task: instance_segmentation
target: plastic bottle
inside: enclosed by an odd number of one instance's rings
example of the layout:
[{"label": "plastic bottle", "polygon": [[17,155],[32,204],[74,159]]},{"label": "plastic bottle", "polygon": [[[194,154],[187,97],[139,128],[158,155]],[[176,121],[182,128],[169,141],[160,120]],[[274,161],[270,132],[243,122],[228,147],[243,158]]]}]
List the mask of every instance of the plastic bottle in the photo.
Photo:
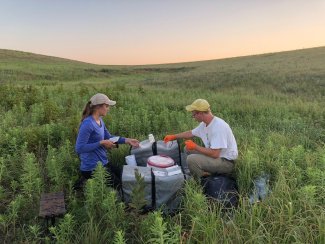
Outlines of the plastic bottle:
[{"label": "plastic bottle", "polygon": [[269,190],[268,187],[269,175],[265,174],[264,174],[258,178],[255,183],[257,188],[258,195],[260,200],[264,200],[267,195]]},{"label": "plastic bottle", "polygon": [[254,180],[254,188],[253,192],[250,196],[250,198],[249,200],[251,204],[264,200],[268,194],[270,190],[269,189],[269,180],[270,176],[268,174],[264,174],[263,172],[263,174],[258,177],[258,178]]},{"label": "plastic bottle", "polygon": [[154,138],[153,134],[149,134],[148,137],[150,143],[154,143],[155,142],[155,138]]}]

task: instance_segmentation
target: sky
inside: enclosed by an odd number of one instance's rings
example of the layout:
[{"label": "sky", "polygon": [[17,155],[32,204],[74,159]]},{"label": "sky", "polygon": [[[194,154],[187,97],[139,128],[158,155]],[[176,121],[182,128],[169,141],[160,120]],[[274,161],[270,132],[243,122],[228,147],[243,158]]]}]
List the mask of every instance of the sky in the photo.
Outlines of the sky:
[{"label": "sky", "polygon": [[70,59],[97,64],[126,65],[172,63],[207,60],[300,49],[312,47],[325,46],[325,0],[194,0],[59,0],[0,0],[0,49],[9,49],[29,52]]}]

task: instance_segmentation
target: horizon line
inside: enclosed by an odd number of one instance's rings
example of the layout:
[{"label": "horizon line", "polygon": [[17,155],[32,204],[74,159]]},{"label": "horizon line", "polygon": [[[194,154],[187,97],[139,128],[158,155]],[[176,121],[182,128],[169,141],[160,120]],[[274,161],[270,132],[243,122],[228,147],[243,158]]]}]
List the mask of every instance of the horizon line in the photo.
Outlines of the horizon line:
[{"label": "horizon line", "polygon": [[12,51],[25,53],[44,56],[49,57],[61,59],[88,64],[102,66],[145,66],[166,65],[185,64],[199,62],[205,62],[230,59],[237,58],[239,58],[269,54],[273,54],[289,52],[298,51],[309,49],[320,48],[325,47],[325,45],[323,46],[316,46],[312,47],[302,48],[287,50],[275,51],[271,52],[259,53],[250,54],[246,55],[232,56],[220,58],[210,59],[194,60],[190,61],[178,62],[156,63],[148,64],[104,64],[92,63],[85,61],[74,59],[56,56],[54,56],[47,54],[36,53],[28,51],[19,50],[13,49],[1,49],[0,47],[0,50]]}]

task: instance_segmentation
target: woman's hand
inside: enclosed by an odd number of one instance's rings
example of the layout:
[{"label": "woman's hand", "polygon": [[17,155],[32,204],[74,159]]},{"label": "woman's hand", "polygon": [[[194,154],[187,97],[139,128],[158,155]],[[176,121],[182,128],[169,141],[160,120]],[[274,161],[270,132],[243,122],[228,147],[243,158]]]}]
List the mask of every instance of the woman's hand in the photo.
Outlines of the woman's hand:
[{"label": "woman's hand", "polygon": [[139,141],[136,139],[126,138],[126,141],[125,142],[133,147],[138,148],[139,146]]},{"label": "woman's hand", "polygon": [[116,146],[112,141],[108,140],[101,140],[100,143],[100,145],[104,146],[106,149],[115,148]]}]

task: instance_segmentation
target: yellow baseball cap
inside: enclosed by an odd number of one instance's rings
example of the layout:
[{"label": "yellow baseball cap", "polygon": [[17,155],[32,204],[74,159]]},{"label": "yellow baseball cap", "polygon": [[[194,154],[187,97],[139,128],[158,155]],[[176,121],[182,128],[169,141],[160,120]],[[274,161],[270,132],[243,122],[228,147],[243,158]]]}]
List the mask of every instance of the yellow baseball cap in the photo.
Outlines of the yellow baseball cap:
[{"label": "yellow baseball cap", "polygon": [[210,104],[204,99],[199,99],[195,100],[191,105],[186,106],[186,110],[190,112],[195,111],[199,111],[204,112],[209,110],[210,106]]}]

